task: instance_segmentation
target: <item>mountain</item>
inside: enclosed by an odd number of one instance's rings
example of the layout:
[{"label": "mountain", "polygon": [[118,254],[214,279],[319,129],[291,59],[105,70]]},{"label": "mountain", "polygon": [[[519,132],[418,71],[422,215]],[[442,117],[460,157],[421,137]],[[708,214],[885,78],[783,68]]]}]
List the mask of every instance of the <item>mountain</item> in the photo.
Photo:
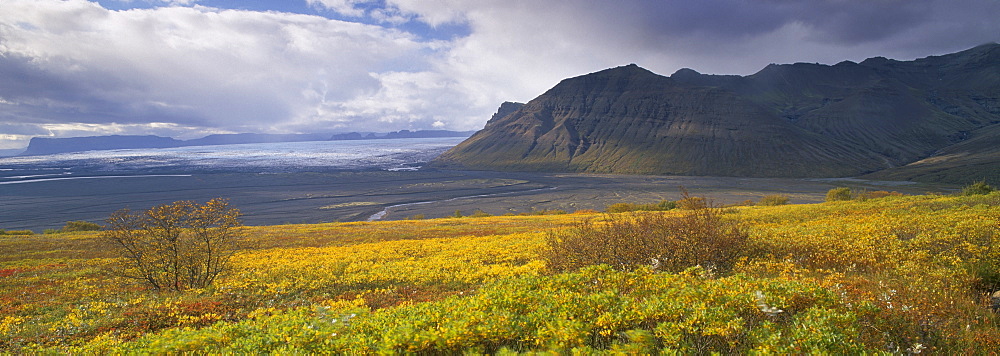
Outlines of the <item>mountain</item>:
[{"label": "mountain", "polygon": [[429,138],[452,137],[468,137],[475,133],[475,131],[460,131],[438,130],[422,130],[416,131],[402,130],[400,131],[387,133],[385,136],[379,137],[385,139],[408,138]]},{"label": "mountain", "polygon": [[957,144],[949,146],[928,157],[901,167],[884,170],[864,176],[866,178],[888,180],[910,180],[930,182],[942,182],[964,184],[982,180],[994,185],[1000,185],[1000,124],[995,124],[973,132],[969,134],[969,138]]},{"label": "mountain", "polygon": [[122,135],[114,135],[110,136],[101,136],[62,138],[35,137],[30,140],[27,149],[20,155],[42,155],[59,153],[98,150],[151,148],[166,148],[183,146],[183,141],[170,138],[150,135],[144,136]]},{"label": "mountain", "polygon": [[464,169],[765,177],[823,177],[854,176],[902,167],[951,148],[976,157],[988,157],[989,144],[960,144],[972,137],[982,142],[994,142],[1000,131],[987,128],[1000,123],[1000,44],[989,44],[952,54],[908,61],[874,58],[857,63],[847,61],[832,65],[798,63],[769,66],[750,76],[706,75],[684,68],[669,76],[658,75],[633,64],[567,79],[533,100],[516,108],[506,104],[488,121],[485,128],[438,158],[432,166]]},{"label": "mountain", "polygon": [[153,148],[168,148],[175,147],[265,143],[375,139],[412,138],[465,137],[472,135],[473,131],[423,130],[413,131],[404,130],[400,131],[378,134],[369,132],[366,136],[356,132],[337,134],[264,134],[252,133],[230,134],[216,134],[197,139],[187,140],[177,140],[172,138],[156,136],[125,136],[121,135],[62,138],[34,137],[30,140],[29,145],[20,155],[25,156],[100,150]]}]

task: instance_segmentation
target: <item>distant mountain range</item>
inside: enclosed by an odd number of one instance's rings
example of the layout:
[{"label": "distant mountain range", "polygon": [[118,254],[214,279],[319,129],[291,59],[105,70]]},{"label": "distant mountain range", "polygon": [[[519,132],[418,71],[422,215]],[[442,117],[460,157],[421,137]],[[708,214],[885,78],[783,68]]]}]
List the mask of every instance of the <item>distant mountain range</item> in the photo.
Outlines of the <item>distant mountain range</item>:
[{"label": "distant mountain range", "polygon": [[684,68],[669,76],[657,75],[634,64],[567,79],[526,104],[504,103],[483,129],[438,158],[432,166],[461,169],[762,177],[831,177],[854,176],[964,183],[981,178],[1000,183],[1000,45],[993,43],[952,54],[901,62],[876,56],[859,63],[847,61],[832,65],[802,63],[771,65],[750,76],[706,75]]},{"label": "distant mountain range", "polygon": [[252,133],[236,134],[218,134],[190,140],[179,140],[167,137],[153,136],[121,135],[60,138],[36,137],[31,139],[27,148],[20,156],[40,155],[97,150],[154,148],[169,148],[174,147],[287,142],[377,139],[415,138],[456,137],[469,137],[474,131],[423,130],[415,131],[403,130],[389,133],[360,133],[356,132],[337,134],[256,134]]}]

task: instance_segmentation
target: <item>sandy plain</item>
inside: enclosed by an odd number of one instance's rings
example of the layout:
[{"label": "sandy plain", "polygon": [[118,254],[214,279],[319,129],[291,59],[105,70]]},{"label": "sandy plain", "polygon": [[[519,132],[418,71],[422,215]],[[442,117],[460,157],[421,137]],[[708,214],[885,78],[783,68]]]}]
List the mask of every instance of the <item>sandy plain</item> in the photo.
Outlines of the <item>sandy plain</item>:
[{"label": "sandy plain", "polygon": [[229,199],[232,206],[241,209],[246,225],[266,225],[344,221],[363,221],[371,219],[399,220],[420,216],[431,218],[451,216],[456,210],[467,216],[478,209],[493,215],[527,213],[540,210],[558,209],[570,212],[583,209],[604,210],[608,205],[621,202],[647,203],[680,199],[680,187],[684,187],[693,195],[706,197],[718,204],[733,204],[749,200],[756,201],[767,194],[785,194],[794,203],[822,202],[828,189],[840,186],[869,191],[887,190],[913,194],[953,192],[957,187],[900,182],[887,182],[850,179],[809,179],[561,174],[472,171],[343,171],[339,172],[253,173],[190,173],[174,176],[138,176],[55,180],[0,185],[0,230],[30,229],[36,232],[59,228],[68,221],[81,220],[101,222],[117,209],[140,210],[180,200],[206,201],[218,197]]}]

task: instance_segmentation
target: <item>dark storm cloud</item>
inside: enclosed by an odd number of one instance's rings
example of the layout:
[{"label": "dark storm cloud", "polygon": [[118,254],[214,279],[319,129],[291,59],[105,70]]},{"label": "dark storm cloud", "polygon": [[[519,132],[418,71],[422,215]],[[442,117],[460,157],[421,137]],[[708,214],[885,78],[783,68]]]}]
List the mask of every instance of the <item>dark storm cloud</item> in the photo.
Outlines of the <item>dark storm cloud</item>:
[{"label": "dark storm cloud", "polygon": [[795,4],[786,21],[800,21],[817,32],[812,39],[822,42],[831,42],[845,44],[853,44],[881,40],[925,24],[931,17],[933,8],[929,2],[919,1],[897,0],[860,1],[845,5],[845,1],[827,1],[807,2]]},{"label": "dark storm cloud", "polygon": [[986,0],[953,1],[945,0],[874,0],[870,1],[818,0],[803,1],[783,0],[742,1],[738,0],[713,0],[693,1],[671,0],[673,1],[639,2],[623,7],[622,16],[637,19],[647,37],[668,41],[672,38],[696,38],[705,40],[704,47],[719,47],[723,44],[767,35],[787,26],[796,26],[806,41],[848,47],[890,40],[896,43],[883,43],[887,47],[896,47],[898,43],[912,48],[913,56],[927,55],[957,41],[966,49],[969,43],[979,44],[997,40],[1000,27],[996,18],[1000,11],[1000,1]]}]

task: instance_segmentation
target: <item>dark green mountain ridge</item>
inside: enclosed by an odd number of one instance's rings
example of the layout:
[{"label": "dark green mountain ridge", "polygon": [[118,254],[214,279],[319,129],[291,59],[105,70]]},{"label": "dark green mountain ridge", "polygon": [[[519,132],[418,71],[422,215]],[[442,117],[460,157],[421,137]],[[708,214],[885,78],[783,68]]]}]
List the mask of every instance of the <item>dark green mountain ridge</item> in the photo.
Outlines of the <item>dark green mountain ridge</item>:
[{"label": "dark green mountain ridge", "polygon": [[1000,122],[1000,45],[991,43],[953,54],[903,61],[876,57],[857,63],[847,61],[832,65],[799,63],[768,66],[751,76],[706,75],[684,68],[669,76],[658,75],[633,64],[567,79],[523,106],[506,103],[482,130],[437,159],[434,166],[466,169],[765,177],[827,177],[856,176],[878,172],[901,179],[934,179],[901,167],[930,158],[959,148],[968,156],[979,157],[995,150],[991,145],[963,143],[974,138],[978,142],[997,141],[1000,129],[990,129]]}]

